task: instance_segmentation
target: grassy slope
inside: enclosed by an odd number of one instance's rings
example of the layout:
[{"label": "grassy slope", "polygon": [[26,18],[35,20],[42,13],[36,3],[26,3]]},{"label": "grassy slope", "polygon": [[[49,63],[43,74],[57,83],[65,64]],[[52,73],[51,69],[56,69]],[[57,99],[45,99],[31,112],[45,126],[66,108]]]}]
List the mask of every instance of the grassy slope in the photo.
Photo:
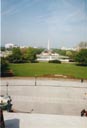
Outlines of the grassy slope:
[{"label": "grassy slope", "polygon": [[87,67],[75,66],[77,65],[71,64],[59,64],[43,63],[31,63],[33,64],[29,63],[25,63],[27,64],[13,64],[9,65],[11,66],[11,68],[16,76],[36,76],[34,75],[39,76],[47,75],[50,74],[48,75],[52,74],[51,75],[55,74],[59,74],[71,76],[77,78],[86,78],[87,80]]}]

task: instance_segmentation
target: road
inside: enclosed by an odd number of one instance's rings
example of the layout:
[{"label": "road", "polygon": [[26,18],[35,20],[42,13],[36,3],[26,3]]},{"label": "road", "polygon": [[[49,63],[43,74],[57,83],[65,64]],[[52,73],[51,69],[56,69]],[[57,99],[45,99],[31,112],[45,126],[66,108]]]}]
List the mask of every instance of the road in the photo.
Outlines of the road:
[{"label": "road", "polygon": [[86,109],[87,111],[87,81],[85,81],[82,83],[78,80],[67,80],[57,79],[59,80],[51,79],[37,79],[33,78],[29,79],[21,78],[17,79],[10,78],[12,79],[7,78],[1,80],[1,94],[6,94],[7,89],[6,86],[7,82],[8,84],[8,93],[12,98],[13,108],[18,111],[22,112],[37,113],[50,114],[69,115],[80,115],[80,113],[82,109]]}]

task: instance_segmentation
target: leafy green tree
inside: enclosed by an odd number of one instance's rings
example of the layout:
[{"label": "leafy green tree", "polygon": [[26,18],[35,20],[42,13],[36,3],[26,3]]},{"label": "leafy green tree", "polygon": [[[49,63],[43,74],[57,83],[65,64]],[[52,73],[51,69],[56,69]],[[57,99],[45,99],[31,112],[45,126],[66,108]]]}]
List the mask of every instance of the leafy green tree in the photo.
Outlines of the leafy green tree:
[{"label": "leafy green tree", "polygon": [[74,62],[75,59],[74,59],[77,53],[76,51],[68,50],[70,51],[66,51],[66,55],[69,56],[70,60],[70,61]]},{"label": "leafy green tree", "polygon": [[19,63],[23,62],[23,57],[21,51],[19,47],[15,48],[13,48],[12,53],[8,58],[9,62],[14,63]]},{"label": "leafy green tree", "polygon": [[69,56],[71,59],[72,55],[72,51],[66,51],[66,56]]},{"label": "leafy green tree", "polygon": [[0,62],[1,60],[0,64],[0,70],[1,68],[0,76],[5,76],[5,74],[9,69],[9,64],[7,60],[5,58],[1,57],[1,58]]},{"label": "leafy green tree", "polygon": [[66,50],[57,49],[53,49],[53,52],[55,52],[61,55],[64,55],[65,57],[66,53]]},{"label": "leafy green tree", "polygon": [[28,48],[21,48],[20,51],[21,49],[22,57],[22,62],[24,63],[28,62],[26,54],[27,54],[27,52]]},{"label": "leafy green tree", "polygon": [[80,65],[84,65],[87,66],[87,49],[81,49],[77,54],[75,57],[75,61],[79,63]]},{"label": "leafy green tree", "polygon": [[31,47],[27,48],[22,48],[21,51],[23,57],[23,61],[26,62],[36,62],[36,55],[41,53],[43,50],[43,48],[34,48]]},{"label": "leafy green tree", "polygon": [[9,62],[14,63],[19,63],[32,62],[36,62],[36,55],[41,53],[42,49],[34,48],[33,47],[25,48],[20,49],[18,46],[17,48],[13,48],[12,50],[12,54],[7,57],[7,60],[8,58]]},{"label": "leafy green tree", "polygon": [[27,50],[26,57],[29,62],[34,62],[36,59],[36,52],[35,48],[29,47]]},{"label": "leafy green tree", "polygon": [[2,51],[5,51],[5,47],[0,47],[1,52]]},{"label": "leafy green tree", "polygon": [[35,48],[35,53],[38,54],[40,54],[43,50],[44,52],[44,48]]}]

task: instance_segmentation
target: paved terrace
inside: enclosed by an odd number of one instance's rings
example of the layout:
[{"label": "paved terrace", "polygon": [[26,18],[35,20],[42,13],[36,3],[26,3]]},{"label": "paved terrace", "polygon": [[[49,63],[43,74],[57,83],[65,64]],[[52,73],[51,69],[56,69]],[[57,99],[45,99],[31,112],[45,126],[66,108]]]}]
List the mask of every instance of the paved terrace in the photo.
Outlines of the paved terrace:
[{"label": "paved terrace", "polygon": [[68,116],[55,115],[41,114],[30,114],[14,113],[6,113],[5,111],[4,116],[6,128],[86,128],[87,126],[87,117],[70,116]]},{"label": "paved terrace", "polygon": [[[22,112],[37,113],[44,114],[48,114],[67,115],[76,115],[80,116],[80,113],[82,109],[86,109],[87,111],[87,81],[84,81],[82,84],[80,80],[73,80],[53,79],[41,79],[37,78],[35,81],[35,78],[30,79],[26,78],[27,79],[23,78],[6,78],[1,80],[1,94],[6,94],[6,85],[8,82],[8,92],[10,96],[11,94],[12,99],[13,107],[16,111]],[[35,83],[36,81],[36,85],[35,87]]]}]

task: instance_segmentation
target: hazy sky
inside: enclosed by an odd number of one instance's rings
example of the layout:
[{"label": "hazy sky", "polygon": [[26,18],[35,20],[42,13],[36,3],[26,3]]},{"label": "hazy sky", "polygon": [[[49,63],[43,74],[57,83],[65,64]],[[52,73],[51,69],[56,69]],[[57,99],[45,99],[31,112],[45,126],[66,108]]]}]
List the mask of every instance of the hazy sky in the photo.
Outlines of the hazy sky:
[{"label": "hazy sky", "polygon": [[37,46],[47,47],[48,38],[50,41],[51,47],[55,47],[58,48],[63,46],[70,47],[77,46],[75,45],[82,41],[87,41],[87,0],[1,0],[1,28],[2,26],[1,33],[2,33],[1,38],[2,36],[1,41],[2,45],[6,44],[7,43],[12,43],[20,45]]}]

